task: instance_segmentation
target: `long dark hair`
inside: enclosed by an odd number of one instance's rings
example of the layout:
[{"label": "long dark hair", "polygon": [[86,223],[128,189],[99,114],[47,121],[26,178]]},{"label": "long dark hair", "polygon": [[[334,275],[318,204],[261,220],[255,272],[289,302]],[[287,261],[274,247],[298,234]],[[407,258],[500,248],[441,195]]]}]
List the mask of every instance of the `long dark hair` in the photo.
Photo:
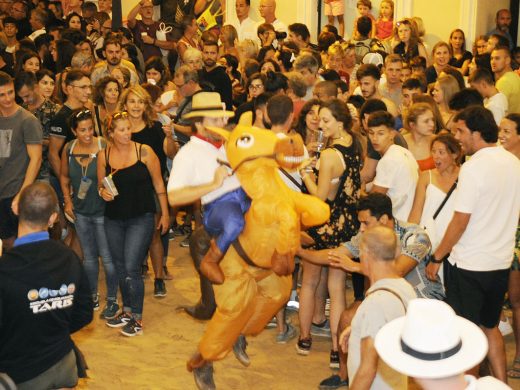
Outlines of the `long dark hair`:
[{"label": "long dark hair", "polygon": [[322,102],[319,109],[327,108],[335,119],[343,124],[343,128],[352,138],[352,142],[355,152],[361,155],[362,153],[362,147],[359,138],[352,130],[353,120],[349,110],[346,104],[339,99],[335,98],[326,102]]},{"label": "long dark hair", "polygon": [[300,134],[305,143],[307,135],[306,119],[306,115],[311,111],[314,106],[320,106],[320,101],[317,99],[311,99],[305,103],[300,112],[295,126],[295,131]]}]

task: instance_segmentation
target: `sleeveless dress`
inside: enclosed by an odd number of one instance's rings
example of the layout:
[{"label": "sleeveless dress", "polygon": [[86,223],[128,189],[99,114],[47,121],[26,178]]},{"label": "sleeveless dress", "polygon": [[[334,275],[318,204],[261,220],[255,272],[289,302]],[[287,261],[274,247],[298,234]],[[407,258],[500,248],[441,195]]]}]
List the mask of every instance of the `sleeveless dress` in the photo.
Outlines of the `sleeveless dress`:
[{"label": "sleeveless dress", "polygon": [[426,227],[432,246],[432,253],[434,252],[442,239],[453,216],[455,199],[457,188],[452,194],[434,221],[433,216],[446,196],[446,193],[432,183],[432,174],[429,170],[430,181],[426,189],[425,201],[421,218],[420,225]]},{"label": "sleeveless dress", "polygon": [[330,206],[330,219],[324,224],[320,226],[310,228],[307,233],[315,240],[314,249],[325,249],[337,247],[342,243],[349,241],[358,231],[359,225],[356,206],[361,192],[361,180],[360,175],[361,157],[359,152],[359,148],[356,149],[355,139],[349,147],[341,145],[333,145],[332,148],[342,157],[343,161],[344,171],[339,178],[338,192],[333,200],[326,199],[326,203]]}]

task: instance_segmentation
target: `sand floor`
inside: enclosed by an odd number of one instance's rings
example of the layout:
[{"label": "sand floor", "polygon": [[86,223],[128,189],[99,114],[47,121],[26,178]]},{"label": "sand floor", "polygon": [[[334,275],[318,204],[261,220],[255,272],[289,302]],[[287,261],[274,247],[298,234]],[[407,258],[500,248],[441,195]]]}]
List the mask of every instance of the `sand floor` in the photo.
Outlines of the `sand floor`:
[{"label": "sand floor", "polygon": [[[94,321],[73,337],[83,352],[89,365],[88,378],[80,381],[78,389],[196,389],[192,375],[186,371],[186,361],[195,350],[205,325],[176,310],[177,306],[196,302],[199,297],[197,277],[187,250],[178,246],[180,238],[170,241],[170,256],[167,263],[174,279],[167,282],[168,295],[163,299],[153,298],[153,272],[145,282],[144,335],[132,338],[123,337],[117,329],[107,327],[96,311]],[[231,352],[224,360],[214,363],[216,384],[218,389],[272,389],[277,390],[296,389],[301,390],[316,389],[320,381],[333,373],[328,367],[330,343],[327,339],[314,337],[310,356],[298,356],[295,350],[295,339],[284,345],[275,343],[276,330],[265,330],[262,334],[249,340],[248,353],[251,359],[251,367],[245,368],[237,361]],[[507,336],[508,363],[512,361],[513,337]],[[297,326],[298,321],[297,314],[289,312],[289,320]],[[520,390],[520,380],[510,380],[512,388]],[[100,282],[101,294],[105,293]]]}]

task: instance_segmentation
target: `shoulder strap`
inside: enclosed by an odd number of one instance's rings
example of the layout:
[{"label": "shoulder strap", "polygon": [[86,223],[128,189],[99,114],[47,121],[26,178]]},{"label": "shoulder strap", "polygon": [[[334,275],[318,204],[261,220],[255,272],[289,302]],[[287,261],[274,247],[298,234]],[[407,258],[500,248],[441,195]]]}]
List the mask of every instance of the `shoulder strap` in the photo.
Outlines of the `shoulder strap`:
[{"label": "shoulder strap", "polygon": [[457,185],[458,179],[457,179],[452,186],[446,195],[444,199],[436,211],[433,216],[434,221],[436,218],[442,210],[445,205],[449,199],[455,189]]},{"label": "shoulder strap", "polygon": [[432,184],[432,170],[430,170],[432,169],[428,170],[429,174],[429,184]]},{"label": "shoulder strap", "polygon": [[279,166],[279,171],[286,177],[296,186],[300,189],[301,192],[305,192],[305,187],[301,184],[288,172],[284,169],[280,167]]},{"label": "shoulder strap", "polygon": [[371,293],[368,293],[367,296],[373,294],[374,292],[381,291],[385,291],[390,293],[399,299],[399,300],[403,306],[405,312],[406,314],[407,308],[407,304],[399,294],[394,290],[387,287],[381,287],[369,292]]},{"label": "shoulder strap", "polygon": [[68,157],[69,163],[70,163],[72,152],[77,142],[77,138],[75,139],[74,139],[70,145],[69,149],[68,150]]}]

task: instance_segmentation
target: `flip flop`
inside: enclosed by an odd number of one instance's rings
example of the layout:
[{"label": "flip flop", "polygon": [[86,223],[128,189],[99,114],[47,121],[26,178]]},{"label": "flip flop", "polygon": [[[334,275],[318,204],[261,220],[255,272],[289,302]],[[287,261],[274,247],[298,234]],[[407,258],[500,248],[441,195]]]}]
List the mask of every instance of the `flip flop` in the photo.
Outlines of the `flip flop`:
[{"label": "flip flop", "polygon": [[507,376],[512,379],[520,379],[520,359],[515,359],[512,366],[507,372]]}]

